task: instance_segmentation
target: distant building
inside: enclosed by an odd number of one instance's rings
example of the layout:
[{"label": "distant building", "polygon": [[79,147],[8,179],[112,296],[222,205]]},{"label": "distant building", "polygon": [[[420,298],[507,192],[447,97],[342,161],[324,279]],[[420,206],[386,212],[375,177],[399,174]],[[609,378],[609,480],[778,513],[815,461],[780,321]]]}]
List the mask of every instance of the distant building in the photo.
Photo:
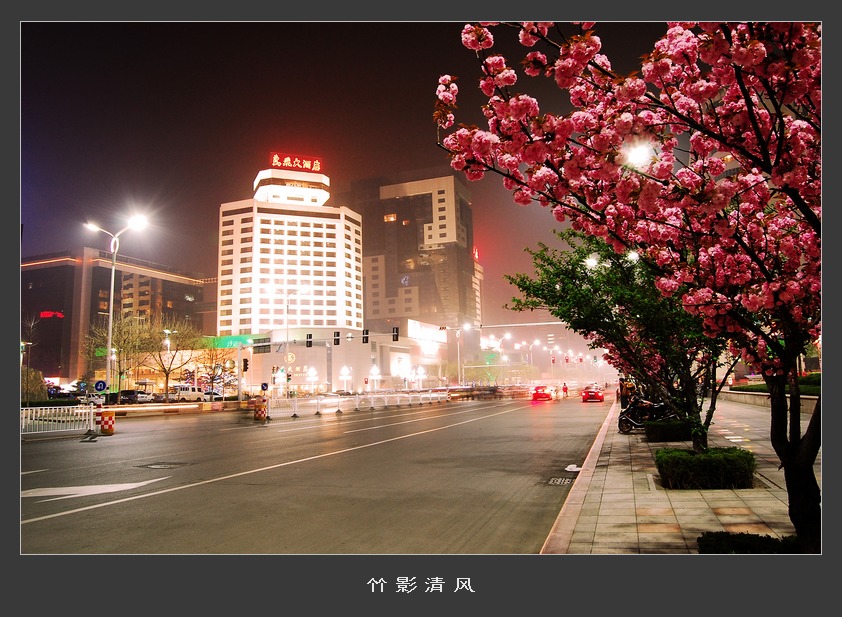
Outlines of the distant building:
[{"label": "distant building", "polygon": [[[374,178],[354,183],[349,191],[338,196],[339,201],[362,213],[365,223],[363,251],[365,303],[365,320],[368,328],[385,332],[396,325],[406,332],[411,321],[447,328],[452,364],[458,361],[455,331],[467,324],[476,327],[482,323],[482,289],[483,271],[474,246],[473,221],[469,191],[448,167],[402,173],[393,178]],[[479,352],[479,337],[469,334],[462,342],[465,351],[475,354]]]},{"label": "distant building", "polygon": [[[41,371],[45,378],[64,384],[77,380],[89,370],[84,354],[84,343],[90,327],[99,318],[107,319],[111,276],[111,252],[82,247],[76,250],[29,257],[21,259],[21,324],[37,321],[27,352],[31,355],[23,361],[27,366]],[[186,274],[166,266],[137,259],[118,253],[116,260],[115,309],[114,316],[134,316],[150,318],[170,317],[190,320],[206,334],[212,334],[204,325],[204,315],[210,308],[203,302],[204,286],[212,282],[197,274]]]}]

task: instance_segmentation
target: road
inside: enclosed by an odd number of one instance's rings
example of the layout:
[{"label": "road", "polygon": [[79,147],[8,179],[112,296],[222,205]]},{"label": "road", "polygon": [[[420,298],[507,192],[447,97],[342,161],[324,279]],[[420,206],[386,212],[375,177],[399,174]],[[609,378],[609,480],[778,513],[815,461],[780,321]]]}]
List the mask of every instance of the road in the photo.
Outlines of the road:
[{"label": "road", "polygon": [[21,444],[21,554],[403,554],[538,554],[611,404],[611,396],[604,403],[583,403],[577,398],[554,401],[504,400],[433,403],[382,409],[313,414],[302,408],[295,417],[273,417],[269,423],[255,423],[251,414],[230,411],[118,418],[114,435],[82,440],[81,436],[27,440]]}]

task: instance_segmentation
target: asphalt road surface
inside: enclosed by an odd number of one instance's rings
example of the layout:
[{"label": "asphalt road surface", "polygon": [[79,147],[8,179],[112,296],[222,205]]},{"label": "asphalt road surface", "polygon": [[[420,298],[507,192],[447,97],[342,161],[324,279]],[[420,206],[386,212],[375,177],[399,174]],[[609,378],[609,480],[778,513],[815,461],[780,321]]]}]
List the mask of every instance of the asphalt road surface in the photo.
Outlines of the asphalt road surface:
[{"label": "asphalt road surface", "polygon": [[315,415],[302,408],[297,417],[275,417],[265,424],[254,421],[251,413],[232,411],[117,418],[114,435],[83,439],[79,436],[25,440],[21,445],[21,554],[182,554],[371,555],[538,554],[613,400],[609,396],[604,403],[582,403],[581,398],[536,402],[525,400],[464,401]]}]

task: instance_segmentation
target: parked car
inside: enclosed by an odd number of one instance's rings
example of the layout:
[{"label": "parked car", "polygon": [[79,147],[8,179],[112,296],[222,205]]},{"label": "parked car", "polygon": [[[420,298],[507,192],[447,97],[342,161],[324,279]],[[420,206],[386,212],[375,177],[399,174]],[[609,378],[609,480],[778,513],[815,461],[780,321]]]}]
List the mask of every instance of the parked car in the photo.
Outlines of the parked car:
[{"label": "parked car", "polygon": [[532,401],[553,400],[554,397],[552,389],[548,386],[542,385],[538,385],[533,388],[532,393]]},{"label": "parked car", "polygon": [[199,387],[186,384],[175,384],[170,386],[169,400],[172,401],[184,402],[191,401],[205,401],[204,392]]},{"label": "parked car", "polygon": [[119,396],[119,404],[134,404],[138,403],[138,390],[130,389],[132,390],[121,390]]},{"label": "parked car", "polygon": [[604,391],[603,387],[594,383],[584,387],[581,392],[583,402],[593,401],[604,402]]},{"label": "parked car", "polygon": [[52,400],[55,399],[72,399],[77,397],[74,393],[56,388],[52,388],[48,390],[48,398]]},{"label": "parked car", "polygon": [[204,392],[204,399],[206,402],[217,401],[222,401],[224,398],[221,392],[209,390]]},{"label": "parked car", "polygon": [[105,395],[93,392],[88,392],[81,395],[77,397],[81,405],[82,404],[95,404],[105,405]]},{"label": "parked car", "polygon": [[153,393],[144,391],[140,390],[142,391],[137,391],[137,403],[149,403],[154,402],[154,397]]}]

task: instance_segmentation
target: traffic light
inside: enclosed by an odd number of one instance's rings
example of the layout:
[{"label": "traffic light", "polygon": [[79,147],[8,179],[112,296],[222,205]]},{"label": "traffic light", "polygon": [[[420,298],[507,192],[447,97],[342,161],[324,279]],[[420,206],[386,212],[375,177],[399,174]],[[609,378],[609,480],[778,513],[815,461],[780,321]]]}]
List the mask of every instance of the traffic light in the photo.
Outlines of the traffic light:
[{"label": "traffic light", "polygon": [[271,371],[273,375],[277,373],[278,371],[278,366],[274,365],[272,367],[272,371]]},{"label": "traffic light", "polygon": [[392,328],[392,341],[398,341],[399,339],[399,328],[396,326]]},{"label": "traffic light", "polygon": [[291,382],[292,378],[292,377],[291,373],[287,373],[287,375],[286,379],[287,383]]},{"label": "traffic light", "polygon": [[306,337],[306,347],[308,347],[308,348],[313,346],[313,335],[311,334],[307,334]]},{"label": "traffic light", "polygon": [[244,358],[242,364],[242,370],[244,373],[248,371],[249,365],[249,360],[246,358]]},{"label": "traffic light", "polygon": [[338,346],[340,343],[340,332],[338,331],[334,331],[333,336],[333,342],[334,346]]},{"label": "traffic light", "polygon": [[556,363],[556,358],[553,354],[553,356],[551,356],[551,363],[554,364]]},{"label": "traffic light", "polygon": [[565,358],[565,362],[568,363],[569,363],[569,356],[566,355]]},{"label": "traffic light", "polygon": [[362,342],[364,343],[368,343],[369,341],[369,331],[368,329],[364,329],[362,333]]}]

